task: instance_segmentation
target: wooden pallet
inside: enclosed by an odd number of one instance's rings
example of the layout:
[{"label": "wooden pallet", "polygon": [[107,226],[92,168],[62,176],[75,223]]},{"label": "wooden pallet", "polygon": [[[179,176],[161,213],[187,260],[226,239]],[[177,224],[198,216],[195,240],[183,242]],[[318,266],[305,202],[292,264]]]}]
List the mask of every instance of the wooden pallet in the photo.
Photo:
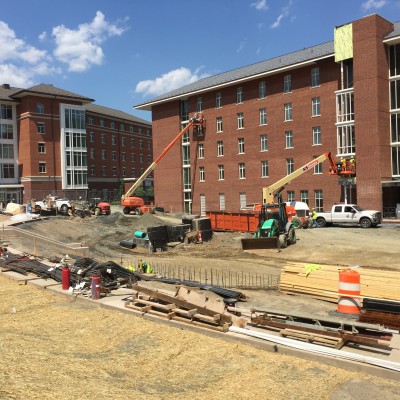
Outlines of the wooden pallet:
[{"label": "wooden pallet", "polygon": [[289,337],[297,339],[306,341],[306,342],[319,344],[331,346],[337,349],[341,349],[345,345],[345,341],[341,338],[336,338],[328,336],[300,331],[295,330],[291,329],[284,329],[280,331],[281,335],[285,337]]},{"label": "wooden pallet", "polygon": [[141,287],[137,285],[133,285],[133,289],[137,291],[136,298],[133,298],[125,303],[125,307],[146,314],[150,314],[170,320],[182,322],[201,327],[224,332],[228,331],[231,321],[231,317],[227,315],[218,313],[208,309],[197,306],[172,296],[155,291],[151,289]]}]

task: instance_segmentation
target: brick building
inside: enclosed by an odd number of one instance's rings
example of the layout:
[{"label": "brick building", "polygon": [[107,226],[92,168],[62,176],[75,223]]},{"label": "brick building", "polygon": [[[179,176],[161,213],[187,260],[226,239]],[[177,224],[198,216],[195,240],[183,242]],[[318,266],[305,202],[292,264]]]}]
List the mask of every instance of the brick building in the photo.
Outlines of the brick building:
[{"label": "brick building", "polygon": [[304,200],[319,210],[328,209],[335,203],[341,201],[356,202],[363,207],[382,210],[386,216],[394,216],[400,195],[400,23],[392,23],[375,14],[348,24],[333,28],[335,40],[203,79],[136,106],[137,110],[152,110],[154,154],[159,154],[195,112],[202,111],[208,123],[202,135],[185,135],[180,146],[176,146],[162,162],[163,166],[155,170],[155,189],[158,203],[177,211],[202,213],[206,210],[224,210],[236,211],[247,203],[261,202],[263,189],[328,150],[338,159],[356,157],[357,179],[347,180],[328,175],[328,162],[318,164],[313,170],[303,174],[286,187],[283,193],[284,200]]},{"label": "brick building", "polygon": [[[1,107],[0,124],[0,201],[3,205],[12,200],[19,203],[26,203],[33,199],[42,198],[49,194],[64,196],[74,199],[89,196],[89,190],[95,196],[109,200],[120,196],[122,190],[152,162],[152,140],[151,123],[130,114],[93,104],[93,99],[63,90],[47,84],[42,84],[26,89],[17,88],[4,84],[0,88],[0,103]],[[152,185],[152,177],[146,183],[147,187]]]}]

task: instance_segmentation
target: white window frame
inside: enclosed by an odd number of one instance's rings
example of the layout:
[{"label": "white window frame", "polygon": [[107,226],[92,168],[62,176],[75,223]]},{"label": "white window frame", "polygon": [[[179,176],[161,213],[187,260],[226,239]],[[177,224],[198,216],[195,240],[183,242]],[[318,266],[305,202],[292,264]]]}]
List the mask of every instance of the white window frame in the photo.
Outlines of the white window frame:
[{"label": "white window frame", "polygon": [[284,93],[291,93],[292,91],[292,85],[291,74],[286,74],[288,75],[284,75]]},{"label": "white window frame", "polygon": [[221,92],[217,92],[216,95],[216,107],[217,109],[222,108],[222,94]]},{"label": "white window frame", "polygon": [[321,115],[321,110],[320,97],[315,97],[313,98],[312,99],[312,117],[317,117]]},{"label": "white window frame", "polygon": [[267,123],[267,112],[266,108],[260,108],[259,111],[259,124],[260,126],[268,124]]},{"label": "white window frame", "polygon": [[260,151],[263,152],[268,151],[268,139],[267,134],[261,134],[260,137]]},{"label": "white window frame", "polygon": [[224,165],[218,165],[218,180],[224,180]]},{"label": "white window frame", "polygon": [[259,99],[265,99],[266,97],[266,81],[260,81],[259,84]]},{"label": "white window frame", "polygon": [[216,132],[219,133],[223,132],[223,122],[222,117],[216,117]]},{"label": "white window frame", "polygon": [[245,154],[245,149],[244,147],[245,143],[244,138],[239,138],[237,139],[238,147],[238,154]]},{"label": "white window frame", "polygon": [[316,67],[311,69],[311,87],[319,87],[320,85],[320,71],[319,67]]},{"label": "white window frame", "polygon": [[198,145],[198,158],[200,159],[204,159],[204,143],[203,145],[202,143]]},{"label": "white window frame", "polygon": [[236,93],[236,104],[242,104],[243,102],[243,87],[238,87]]},{"label": "white window frame", "polygon": [[204,166],[200,166],[199,169],[199,182],[204,182],[205,180],[205,170]]},{"label": "white window frame", "polygon": [[224,155],[224,148],[223,141],[217,141],[217,157],[223,157]]},{"label": "white window frame", "polygon": [[264,178],[268,178],[269,176],[269,169],[268,160],[262,160],[261,163],[261,177]]},{"label": "white window frame", "polygon": [[294,120],[293,119],[292,110],[292,103],[285,103],[284,106],[284,120],[285,122]]},{"label": "white window frame", "polygon": [[293,131],[291,130],[287,130],[289,131],[285,131],[285,147],[286,149],[290,149],[294,147],[293,142]]},{"label": "white window frame", "polygon": [[286,161],[286,171],[287,175],[288,175],[294,172],[294,162],[293,158],[287,158]]},{"label": "white window frame", "polygon": [[246,179],[246,174],[245,163],[240,163],[238,164],[239,174],[239,179]]},{"label": "white window frame", "polygon": [[315,190],[314,189],[315,203],[315,208],[317,212],[322,212],[323,210],[323,190],[319,189]]},{"label": "white window frame", "polygon": [[244,116],[243,112],[239,112],[238,114],[237,112],[237,129],[244,129]]},{"label": "white window frame", "polygon": [[322,139],[321,128],[320,126],[316,126],[312,128],[313,134],[313,146],[320,145],[322,145]]}]

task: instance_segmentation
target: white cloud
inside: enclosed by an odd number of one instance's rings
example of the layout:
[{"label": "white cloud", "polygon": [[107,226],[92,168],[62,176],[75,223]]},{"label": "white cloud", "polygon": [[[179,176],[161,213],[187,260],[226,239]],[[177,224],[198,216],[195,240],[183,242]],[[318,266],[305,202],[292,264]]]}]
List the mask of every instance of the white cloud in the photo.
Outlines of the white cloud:
[{"label": "white cloud", "polygon": [[136,86],[135,91],[138,93],[142,93],[144,97],[149,96],[155,96],[163,94],[185,85],[192,83],[198,80],[210,76],[207,74],[199,74],[200,69],[195,70],[197,71],[191,72],[187,67],[182,67],[171,71],[153,80],[146,80],[139,82]]},{"label": "white cloud", "polygon": [[361,6],[364,11],[367,11],[373,9],[377,9],[381,8],[386,4],[386,0],[367,0]]},{"label": "white cloud", "polygon": [[89,23],[80,24],[76,30],[66,28],[63,24],[53,28],[52,35],[55,39],[57,47],[54,51],[54,56],[60,61],[67,64],[69,71],[78,72],[83,72],[89,69],[93,65],[102,65],[104,58],[104,54],[100,45],[106,40],[113,36],[121,36],[127,29],[118,25],[126,21],[117,21],[116,25],[106,21],[103,13],[98,10],[93,20]]},{"label": "white cloud", "polygon": [[267,10],[269,8],[267,2],[267,0],[259,0],[251,4],[251,7],[255,7],[258,10]]},{"label": "white cloud", "polygon": [[17,67],[12,64],[0,64],[0,82],[7,83],[12,86],[19,87],[28,87],[33,85],[34,83],[32,79],[33,74],[29,71],[22,68]]},{"label": "white cloud", "polygon": [[277,17],[277,18],[274,23],[270,26],[272,29],[277,28],[279,27],[283,19],[289,16],[290,12],[290,9],[293,3],[293,1],[291,0],[289,0],[288,4],[284,7],[283,6],[281,14]]},{"label": "white cloud", "polygon": [[39,50],[28,44],[23,40],[17,38],[14,31],[8,27],[6,23],[0,20],[0,63],[10,60],[28,62],[26,63],[34,64],[40,61],[48,58],[47,51]]}]

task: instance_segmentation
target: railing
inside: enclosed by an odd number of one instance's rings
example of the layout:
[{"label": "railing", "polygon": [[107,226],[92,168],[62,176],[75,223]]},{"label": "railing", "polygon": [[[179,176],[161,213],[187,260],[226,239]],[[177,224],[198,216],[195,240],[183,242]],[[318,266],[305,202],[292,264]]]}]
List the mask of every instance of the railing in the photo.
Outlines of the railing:
[{"label": "railing", "polygon": [[384,207],[383,210],[383,218],[396,218],[397,216],[396,211],[396,207]]}]

